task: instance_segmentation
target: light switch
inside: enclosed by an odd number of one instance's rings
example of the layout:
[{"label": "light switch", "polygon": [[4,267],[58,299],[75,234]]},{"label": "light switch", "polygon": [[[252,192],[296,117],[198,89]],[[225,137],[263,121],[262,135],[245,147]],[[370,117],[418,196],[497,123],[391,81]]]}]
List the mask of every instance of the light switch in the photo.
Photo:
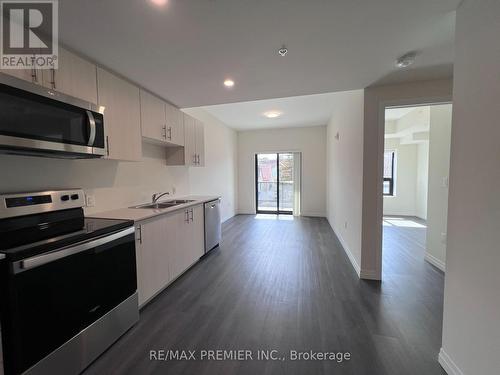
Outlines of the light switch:
[{"label": "light switch", "polygon": [[446,177],[443,177],[442,182],[442,187],[444,188],[448,188],[449,184],[449,180],[448,176],[444,176]]},{"label": "light switch", "polygon": [[86,206],[89,207],[95,207],[95,195],[86,195]]}]

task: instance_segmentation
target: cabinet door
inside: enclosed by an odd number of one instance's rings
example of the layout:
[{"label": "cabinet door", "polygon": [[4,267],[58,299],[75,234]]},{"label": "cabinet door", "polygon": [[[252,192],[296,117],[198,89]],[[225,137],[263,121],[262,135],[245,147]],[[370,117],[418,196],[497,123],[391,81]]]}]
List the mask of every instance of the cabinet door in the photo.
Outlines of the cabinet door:
[{"label": "cabinet door", "polygon": [[158,261],[156,258],[157,248],[163,243],[164,239],[163,235],[164,229],[161,220],[155,220],[142,223],[138,226],[138,242],[136,250],[138,254],[138,279],[139,301],[140,306],[153,297],[158,290],[159,284],[159,279],[157,268]]},{"label": "cabinet door", "polygon": [[136,261],[137,283],[137,287],[139,302],[140,307],[146,300],[146,292],[144,286],[144,280],[145,274],[144,267],[142,261],[144,249],[143,251],[143,244],[141,236],[141,225],[135,225],[136,235],[136,239],[135,243],[136,253]]},{"label": "cabinet door", "polygon": [[165,102],[159,98],[142,89],[140,92],[141,114],[141,124],[142,136],[154,140],[164,142],[166,141],[167,131],[165,119]]},{"label": "cabinet door", "polygon": [[198,206],[191,207],[192,211],[191,216],[191,226],[190,230],[191,234],[191,247],[189,251],[191,259],[191,264],[198,260],[198,259],[204,255],[204,205],[196,205]]},{"label": "cabinet door", "polygon": [[86,101],[97,104],[97,89],[96,66],[88,61],[60,47],[59,54],[58,69],[43,70],[43,85],[49,88]]},{"label": "cabinet door", "polygon": [[37,74],[38,79],[41,81],[41,71],[37,70],[29,69],[2,69],[0,72],[11,76],[22,79],[26,81],[37,83],[35,79]]},{"label": "cabinet door", "polygon": [[104,123],[106,134],[108,159],[135,161],[141,160],[142,154],[142,140],[140,122],[140,97],[139,88],[124,80],[100,68],[97,69],[98,85],[98,104],[105,107],[104,112]]},{"label": "cabinet door", "polygon": [[42,85],[43,81],[43,70],[34,68],[32,69],[4,69],[0,70],[3,73],[23,80]]},{"label": "cabinet door", "polygon": [[204,125],[201,121],[195,120],[195,141],[196,145],[195,146],[197,158],[197,161],[196,166],[205,166],[205,154],[204,131]]},{"label": "cabinet door", "polygon": [[184,126],[183,113],[179,109],[168,103],[165,103],[165,107],[167,130],[167,141],[174,145],[180,146],[184,146]]},{"label": "cabinet door", "polygon": [[175,225],[176,231],[176,240],[175,249],[172,254],[170,266],[170,271],[172,279],[176,278],[190,266],[189,257],[186,250],[190,248],[189,243],[191,240],[189,231],[190,227],[190,218],[188,209],[182,209],[184,210],[177,211],[175,215],[176,221]]},{"label": "cabinet door", "polygon": [[184,147],[185,161],[185,165],[191,166],[195,165],[196,157],[196,143],[195,136],[196,120],[192,117],[184,114],[184,122],[185,142]]},{"label": "cabinet door", "polygon": [[165,287],[171,281],[170,264],[175,246],[175,241],[176,231],[175,225],[176,221],[174,215],[165,215],[140,223],[137,227],[137,236],[136,246],[137,258],[138,280],[139,304],[142,305]]}]

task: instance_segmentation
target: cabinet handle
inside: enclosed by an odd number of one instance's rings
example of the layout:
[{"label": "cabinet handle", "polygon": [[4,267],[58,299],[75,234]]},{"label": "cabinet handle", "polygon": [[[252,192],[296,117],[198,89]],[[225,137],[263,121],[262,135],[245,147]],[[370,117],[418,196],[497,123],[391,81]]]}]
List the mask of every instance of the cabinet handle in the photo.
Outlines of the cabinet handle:
[{"label": "cabinet handle", "polygon": [[194,220],[194,213],[192,208],[190,211],[191,215],[191,218],[190,219],[192,223]]},{"label": "cabinet handle", "polygon": [[38,83],[38,80],[36,68],[32,68],[32,70],[31,74],[32,80],[34,83]]},{"label": "cabinet handle", "polygon": [[193,154],[194,163],[192,164],[196,164],[197,162],[196,154]]},{"label": "cabinet handle", "polygon": [[106,136],[106,144],[107,156],[111,155],[110,154],[109,140],[109,136]]},{"label": "cabinet handle", "polygon": [[197,154],[197,163],[199,166],[200,162],[200,156],[201,155]]},{"label": "cabinet handle", "polygon": [[168,136],[169,140],[172,140],[172,128],[170,125],[168,128]]},{"label": "cabinet handle", "polygon": [[186,217],[185,221],[188,223],[190,222],[189,217],[189,211],[187,210],[185,211]]},{"label": "cabinet handle", "polygon": [[167,128],[165,124],[162,128],[163,131],[162,136],[164,139],[167,139]]},{"label": "cabinet handle", "polygon": [[55,77],[56,73],[54,68],[51,68],[51,80],[52,88],[55,89],[56,89],[56,82]]},{"label": "cabinet handle", "polygon": [[138,226],[137,229],[137,233],[138,231],[139,237],[137,239],[141,245],[142,243],[142,226]]}]

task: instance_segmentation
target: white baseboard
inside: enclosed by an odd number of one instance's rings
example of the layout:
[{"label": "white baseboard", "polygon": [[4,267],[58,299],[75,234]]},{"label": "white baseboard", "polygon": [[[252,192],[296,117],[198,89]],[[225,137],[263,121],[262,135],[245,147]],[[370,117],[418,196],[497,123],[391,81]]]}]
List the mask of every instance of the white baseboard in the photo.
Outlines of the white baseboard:
[{"label": "white baseboard", "polygon": [[374,280],[381,280],[381,278],[378,272],[374,270],[369,270],[361,269],[360,276],[361,279]]},{"label": "white baseboard", "polygon": [[444,350],[445,349],[441,348],[439,353],[438,360],[439,363],[442,367],[447,373],[449,375],[465,375],[450,357]]},{"label": "white baseboard", "polygon": [[381,280],[380,275],[376,271],[372,270],[366,270],[361,268],[356,259],[352,253],[344,240],[341,235],[338,234],[333,228],[329,222],[332,229],[339,240],[343,249],[357,274],[360,279],[375,280]]},{"label": "white baseboard", "polygon": [[425,254],[425,260],[427,261],[442,271],[445,272],[445,263],[439,259],[435,257],[431,254],[426,251]]},{"label": "white baseboard", "polygon": [[302,211],[301,214],[301,216],[310,217],[326,217],[326,214],[323,212],[306,211]]},{"label": "white baseboard", "polygon": [[361,279],[361,268],[358,263],[354,256],[349,249],[349,248],[343,239],[342,236],[335,232],[335,229],[334,232],[339,240],[347,256],[356,272],[359,278],[360,277]]},{"label": "white baseboard", "polygon": [[255,215],[255,211],[248,210],[242,209],[238,209],[236,212],[236,214],[241,215]]}]

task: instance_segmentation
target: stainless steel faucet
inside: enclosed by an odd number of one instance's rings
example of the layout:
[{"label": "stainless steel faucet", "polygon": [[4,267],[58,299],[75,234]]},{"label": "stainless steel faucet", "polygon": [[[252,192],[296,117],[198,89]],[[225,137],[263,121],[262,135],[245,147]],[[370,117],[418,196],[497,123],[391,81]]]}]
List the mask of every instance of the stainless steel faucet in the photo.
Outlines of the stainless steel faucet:
[{"label": "stainless steel faucet", "polygon": [[156,202],[162,197],[166,195],[169,195],[169,192],[165,192],[163,193],[154,193],[152,196],[152,204],[158,203]]}]

